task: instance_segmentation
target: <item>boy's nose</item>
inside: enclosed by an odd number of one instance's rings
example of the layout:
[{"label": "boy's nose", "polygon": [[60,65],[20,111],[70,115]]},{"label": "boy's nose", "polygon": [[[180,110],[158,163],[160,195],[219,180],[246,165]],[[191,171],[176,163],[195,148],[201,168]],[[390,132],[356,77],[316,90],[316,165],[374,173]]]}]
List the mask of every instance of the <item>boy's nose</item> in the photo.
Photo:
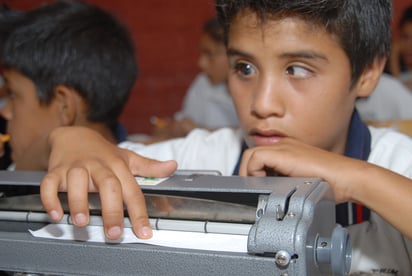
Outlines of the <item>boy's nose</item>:
[{"label": "boy's nose", "polygon": [[270,81],[266,81],[265,83],[261,83],[255,91],[252,106],[252,112],[257,116],[263,118],[267,117],[274,116],[280,117],[284,115],[285,111],[285,107],[283,101],[281,89],[276,84],[276,82]]}]

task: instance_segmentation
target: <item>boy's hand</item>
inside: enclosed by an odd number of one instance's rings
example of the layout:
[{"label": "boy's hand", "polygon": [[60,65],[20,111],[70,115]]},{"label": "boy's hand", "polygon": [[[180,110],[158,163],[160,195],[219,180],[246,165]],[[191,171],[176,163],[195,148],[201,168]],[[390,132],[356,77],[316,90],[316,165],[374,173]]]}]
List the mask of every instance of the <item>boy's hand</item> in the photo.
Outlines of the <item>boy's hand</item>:
[{"label": "boy's hand", "polygon": [[121,236],[123,228],[123,202],[125,203],[134,232],[140,238],[150,238],[152,234],[148,218],[143,194],[135,180],[134,175],[157,177],[165,177],[174,172],[177,166],[175,161],[161,162],[145,158],[127,150],[121,149],[105,140],[102,136],[92,130],[81,127],[63,127],[55,130],[51,133],[49,140],[51,148],[48,173],[42,181],[40,187],[42,203],[52,219],[58,221],[63,217],[63,211],[57,195],[58,191],[67,191],[70,211],[74,224],[78,226],[86,226],[89,220],[88,199],[88,192],[99,192],[101,201],[103,222],[106,237],[110,239],[117,239]]},{"label": "boy's hand", "polygon": [[337,203],[348,201],[359,202],[377,213],[411,239],[412,231],[410,225],[412,210],[410,200],[412,193],[412,183],[410,179],[391,171],[367,162],[350,158],[307,145],[289,138],[286,138],[274,145],[251,148],[244,153],[240,169],[240,175],[266,176],[266,169],[275,171],[287,176],[298,177],[320,177],[331,185]]},{"label": "boy's hand", "polygon": [[282,175],[294,177],[318,177],[323,179],[330,184],[333,190],[336,201],[340,203],[350,200],[350,189],[352,182],[350,176],[355,170],[358,171],[365,165],[365,162],[349,158],[308,145],[290,138],[286,138],[273,145],[267,146],[260,146],[246,150],[242,158],[239,174],[245,176],[265,176],[274,171]]},{"label": "boy's hand", "polygon": [[196,128],[197,126],[191,119],[187,118],[183,118],[183,119],[176,121],[173,122],[171,126],[171,131],[174,137],[182,137],[186,136],[189,132]]}]

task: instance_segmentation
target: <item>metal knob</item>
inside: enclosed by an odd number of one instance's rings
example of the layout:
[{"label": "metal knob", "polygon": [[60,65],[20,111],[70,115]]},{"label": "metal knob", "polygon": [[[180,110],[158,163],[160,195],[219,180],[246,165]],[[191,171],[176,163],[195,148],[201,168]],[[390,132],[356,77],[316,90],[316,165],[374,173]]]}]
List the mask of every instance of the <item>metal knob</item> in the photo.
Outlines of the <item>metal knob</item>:
[{"label": "metal knob", "polygon": [[287,251],[281,250],[279,250],[275,255],[275,263],[280,267],[284,267],[288,266],[291,260],[291,256],[290,255]]}]

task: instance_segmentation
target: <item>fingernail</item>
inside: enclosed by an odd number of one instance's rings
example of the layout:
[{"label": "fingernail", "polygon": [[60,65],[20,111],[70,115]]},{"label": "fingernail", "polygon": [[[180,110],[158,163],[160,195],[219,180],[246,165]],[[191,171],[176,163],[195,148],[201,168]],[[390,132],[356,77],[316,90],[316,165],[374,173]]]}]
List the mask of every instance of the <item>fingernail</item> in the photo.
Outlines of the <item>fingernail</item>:
[{"label": "fingernail", "polygon": [[83,213],[79,213],[75,215],[75,224],[78,225],[86,225],[87,223],[87,219],[86,217]]},{"label": "fingernail", "polygon": [[145,226],[141,228],[140,233],[142,236],[142,238],[150,238],[152,235],[152,229],[149,227]]},{"label": "fingernail", "polygon": [[53,210],[49,212],[49,216],[53,219],[51,220],[57,221],[59,219],[59,215],[57,211]]},{"label": "fingernail", "polygon": [[109,237],[112,238],[113,238],[117,239],[121,234],[121,228],[117,226],[115,226],[110,228],[109,227],[108,233],[107,231]]}]

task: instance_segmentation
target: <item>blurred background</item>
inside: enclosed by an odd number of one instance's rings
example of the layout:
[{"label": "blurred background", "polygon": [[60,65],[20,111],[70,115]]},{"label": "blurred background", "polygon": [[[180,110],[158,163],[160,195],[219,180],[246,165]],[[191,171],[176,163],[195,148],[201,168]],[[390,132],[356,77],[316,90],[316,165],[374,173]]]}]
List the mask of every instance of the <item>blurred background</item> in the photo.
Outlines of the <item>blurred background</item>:
[{"label": "blurred background", "polygon": [[[199,40],[201,35],[203,23],[215,14],[214,5],[214,0],[89,0],[85,2],[95,4],[109,11],[128,27],[132,34],[137,47],[137,57],[140,70],[140,74],[127,105],[121,118],[121,122],[127,129],[129,133],[149,133],[152,127],[150,121],[151,116],[172,116],[174,112],[180,109],[183,98],[189,85],[200,70],[197,65],[199,53]],[[39,0],[0,0],[0,2],[14,9],[29,9],[51,1]],[[403,9],[407,6],[412,5],[412,0],[393,0],[394,10],[393,30],[395,38],[398,34],[396,26]]]}]

